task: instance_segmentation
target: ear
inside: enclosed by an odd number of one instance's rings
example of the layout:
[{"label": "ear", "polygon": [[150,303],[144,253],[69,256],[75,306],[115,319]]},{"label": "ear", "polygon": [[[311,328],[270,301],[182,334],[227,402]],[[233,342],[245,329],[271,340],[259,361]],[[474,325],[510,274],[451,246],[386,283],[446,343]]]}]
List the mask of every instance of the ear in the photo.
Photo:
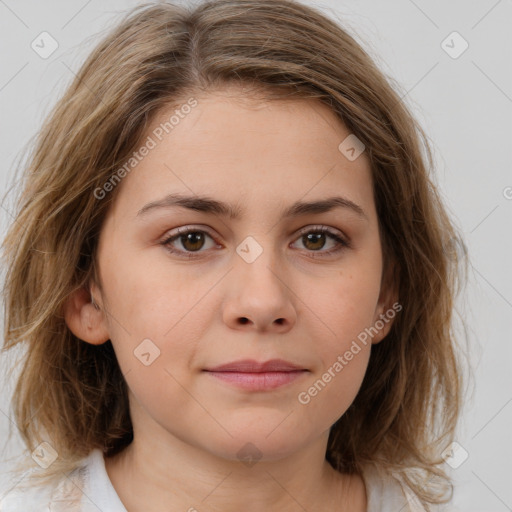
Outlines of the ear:
[{"label": "ear", "polygon": [[398,277],[395,271],[395,265],[389,264],[382,277],[379,297],[373,321],[373,326],[378,331],[372,338],[372,344],[376,344],[383,340],[388,334],[391,329],[395,316],[402,309],[402,305],[398,301]]},{"label": "ear", "polygon": [[107,329],[106,318],[100,306],[93,300],[92,295],[87,289],[82,287],[74,291],[66,300],[64,307],[64,316],[66,324],[75,336],[82,340],[95,345],[99,345],[106,342],[110,337]]}]

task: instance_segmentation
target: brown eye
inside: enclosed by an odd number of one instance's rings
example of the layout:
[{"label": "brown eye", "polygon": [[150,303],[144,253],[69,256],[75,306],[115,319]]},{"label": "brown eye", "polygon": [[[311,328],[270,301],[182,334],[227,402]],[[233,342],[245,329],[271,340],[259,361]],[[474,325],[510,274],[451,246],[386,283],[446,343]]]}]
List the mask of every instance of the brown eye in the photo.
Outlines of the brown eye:
[{"label": "brown eye", "polygon": [[[326,227],[310,228],[312,227],[301,230],[301,235],[299,239],[306,251],[310,253],[310,256],[317,257],[329,256],[342,250],[342,249],[350,247],[349,243],[337,232],[332,231]],[[327,250],[322,250],[326,247],[327,245]]]},{"label": "brown eye", "polygon": [[325,233],[311,233],[301,236],[305,247],[310,250],[318,250],[324,247],[326,241],[326,237]]},{"label": "brown eye", "polygon": [[[201,230],[188,228],[182,228],[177,230],[177,233],[166,238],[166,239],[160,243],[172,253],[183,254],[181,255],[188,256],[193,255],[193,253],[197,253],[206,252],[201,250],[215,247],[215,242],[209,234]],[[211,240],[210,245],[207,244],[209,238]]]},{"label": "brown eye", "polygon": [[192,251],[196,251],[202,248],[204,244],[205,238],[203,233],[199,232],[190,232],[179,237],[183,247],[187,250]]}]

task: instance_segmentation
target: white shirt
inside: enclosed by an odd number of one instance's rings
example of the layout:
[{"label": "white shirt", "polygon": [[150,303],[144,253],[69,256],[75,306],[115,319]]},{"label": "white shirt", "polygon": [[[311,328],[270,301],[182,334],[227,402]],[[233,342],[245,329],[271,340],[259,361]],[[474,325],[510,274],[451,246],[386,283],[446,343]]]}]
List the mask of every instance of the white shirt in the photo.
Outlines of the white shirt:
[{"label": "white shirt", "polygon": [[[67,478],[63,477],[52,484],[23,488],[19,486],[5,490],[0,496],[0,512],[127,512],[115,490],[106,472],[103,454],[99,449],[94,449]],[[396,478],[375,467],[368,467],[363,474],[367,495],[367,512],[424,512],[424,508],[417,501],[411,491]]]}]

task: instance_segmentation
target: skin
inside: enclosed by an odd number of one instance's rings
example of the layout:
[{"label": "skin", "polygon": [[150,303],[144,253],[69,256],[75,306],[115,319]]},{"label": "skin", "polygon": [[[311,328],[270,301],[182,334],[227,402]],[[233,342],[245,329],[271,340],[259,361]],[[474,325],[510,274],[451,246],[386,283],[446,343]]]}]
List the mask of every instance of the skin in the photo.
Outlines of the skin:
[{"label": "skin", "polygon": [[[128,512],[167,510],[232,511],[367,510],[363,478],[339,474],[324,460],[329,430],[354,400],[366,371],[372,344],[380,342],[389,332],[391,321],[305,406],[296,398],[324,374],[365,328],[371,327],[394,302],[394,293],[383,285],[383,263],[369,162],[365,154],[350,162],[337,148],[350,133],[328,108],[316,100],[256,101],[235,88],[226,88],[197,97],[198,105],[126,176],[101,231],[98,253],[100,283],[91,283],[90,290],[99,309],[93,307],[88,289],[76,292],[67,303],[65,319],[70,329],[83,341],[99,345],[110,338],[128,385],[134,440],[120,455],[106,460],[107,473]],[[265,360],[283,358],[309,370],[296,380],[270,392],[244,391],[213,377],[203,369],[241,359]],[[239,219],[177,207],[155,208],[138,216],[143,206],[172,193],[205,195],[240,207]],[[280,211],[297,201],[317,201],[336,195],[346,197],[364,209],[365,218],[346,207],[281,219]],[[206,232],[203,245],[177,239],[169,244],[182,254],[196,250],[194,259],[172,253],[161,243],[179,228],[190,226]],[[321,254],[339,245],[330,235],[309,243],[298,230],[325,226],[349,240],[351,245],[322,258]],[[264,250],[254,262],[248,264],[235,250],[248,235]],[[147,337],[160,349],[160,355],[147,367],[133,353]],[[249,442],[260,458],[252,465],[242,463],[236,453]],[[162,111],[148,128],[147,137],[174,109]]]}]

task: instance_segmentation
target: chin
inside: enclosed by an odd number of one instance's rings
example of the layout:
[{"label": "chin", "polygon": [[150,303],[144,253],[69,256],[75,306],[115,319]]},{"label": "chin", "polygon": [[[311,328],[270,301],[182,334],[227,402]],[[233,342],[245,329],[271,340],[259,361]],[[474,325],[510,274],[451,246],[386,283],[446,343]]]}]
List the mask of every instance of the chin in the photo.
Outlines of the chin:
[{"label": "chin", "polygon": [[208,451],[227,460],[238,460],[250,467],[256,462],[261,461],[276,461],[292,455],[303,447],[307,441],[302,434],[300,439],[296,437],[297,429],[293,432],[281,426],[276,429],[277,422],[271,430],[254,424],[247,427],[240,427],[237,431],[229,430],[233,437],[224,436],[221,442],[216,442],[208,447]]}]

